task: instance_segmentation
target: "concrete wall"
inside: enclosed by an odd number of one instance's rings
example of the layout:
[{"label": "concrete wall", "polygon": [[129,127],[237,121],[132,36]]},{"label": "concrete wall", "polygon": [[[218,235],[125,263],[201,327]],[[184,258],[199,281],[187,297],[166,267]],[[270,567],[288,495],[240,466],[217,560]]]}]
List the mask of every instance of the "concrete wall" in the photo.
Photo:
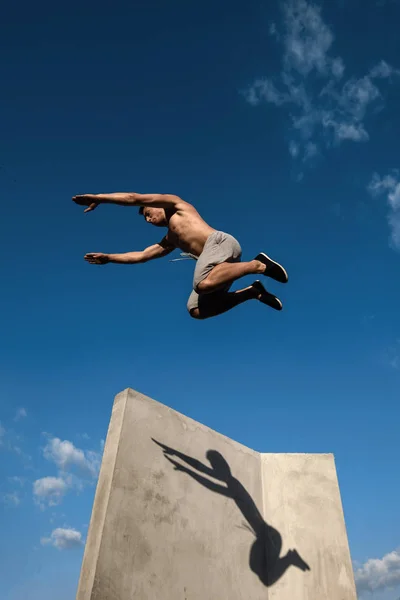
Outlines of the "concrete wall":
[{"label": "concrete wall", "polygon": [[[282,546],[280,556],[285,558],[291,549],[296,549],[298,553],[309,565],[310,571],[303,572],[299,567],[291,566],[281,578],[270,589],[269,600],[284,600],[288,599],[304,600],[315,599],[344,600],[357,598],[354,579],[334,459],[331,454],[321,455],[299,454],[262,454],[261,458],[264,490],[264,516],[280,533]],[[292,556],[292,565],[297,564],[296,556]]]},{"label": "concrete wall", "polygon": [[356,595],[335,468],[332,455],[262,455],[233,441],[147,397],[130,389],[116,395],[104,452],[78,587],[77,600],[325,600],[356,600]]}]

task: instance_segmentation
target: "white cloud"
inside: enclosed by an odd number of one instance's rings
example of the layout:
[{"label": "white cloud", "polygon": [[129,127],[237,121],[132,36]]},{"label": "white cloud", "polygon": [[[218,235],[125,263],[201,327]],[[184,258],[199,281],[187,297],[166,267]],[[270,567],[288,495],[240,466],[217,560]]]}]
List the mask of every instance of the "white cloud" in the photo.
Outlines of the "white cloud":
[{"label": "white cloud", "polygon": [[331,128],[335,142],[339,143],[344,140],[350,140],[357,142],[368,141],[369,137],[362,123],[342,122],[335,120],[332,115],[326,114],[322,120],[322,124],[325,129]]},{"label": "white cloud", "polygon": [[41,538],[41,544],[44,545],[49,544],[60,550],[73,548],[81,546],[83,543],[82,538],[82,534],[78,531],[74,529],[70,528],[58,528],[53,530],[49,538]]},{"label": "white cloud", "polygon": [[391,245],[395,248],[400,249],[400,172],[396,169],[390,173],[382,177],[378,173],[374,173],[370,182],[367,187],[368,190],[372,196],[385,195],[389,208],[389,212],[387,217],[391,235]]},{"label": "white cloud", "polygon": [[21,419],[21,418],[25,418],[27,417],[27,413],[25,408],[22,407],[18,409],[14,418],[14,421],[17,421]]},{"label": "white cloud", "polygon": [[48,442],[43,451],[44,457],[50,461],[54,462],[60,470],[64,472],[76,467],[81,471],[95,478],[98,474],[101,458],[97,452],[91,451],[84,451],[75,447],[73,443],[67,440],[62,441],[60,438],[51,438]]},{"label": "white cloud", "polygon": [[65,480],[59,477],[53,477],[49,476],[36,480],[33,484],[33,493],[36,503],[43,508],[47,505],[50,506],[54,506],[60,504],[63,498],[70,486],[68,484]]},{"label": "white cloud", "polygon": [[360,79],[352,78],[347,81],[344,85],[341,92],[337,97],[338,103],[342,108],[344,113],[350,115],[357,121],[363,120],[366,114],[369,105],[379,98],[380,94],[379,90],[369,77],[365,76]]},{"label": "white cloud", "polygon": [[362,124],[346,123],[338,123],[335,132],[336,137],[339,141],[344,140],[351,140],[355,142],[367,141],[369,138],[369,136]]},{"label": "white cloud", "polygon": [[336,58],[334,64],[327,54],[333,42],[333,35],[330,29],[322,20],[320,8],[309,3],[305,0],[292,0],[283,5],[286,32],[284,56],[283,61],[287,71],[293,69],[303,75],[307,75],[314,70],[321,75],[326,75],[334,69],[336,73],[340,68]]},{"label": "white cloud", "polygon": [[400,585],[400,551],[396,550],[387,554],[381,559],[368,559],[362,566],[355,570],[355,577],[358,591],[361,595],[365,592],[371,592],[380,591]]},{"label": "white cloud", "polygon": [[396,187],[398,180],[398,171],[394,170],[392,174],[388,174],[382,177],[377,173],[373,174],[371,181],[368,185],[368,189],[372,195],[377,195],[388,190],[392,190]]},{"label": "white cloud", "polygon": [[[81,491],[85,484],[91,484],[95,481],[98,474],[101,461],[101,454],[90,450],[85,451],[74,446],[72,442],[54,437],[50,437],[46,434],[48,441],[43,450],[43,454],[46,459],[54,463],[59,469],[58,476],[49,476],[36,480],[33,485],[33,494],[35,502],[43,509],[47,506],[54,506],[61,503],[66,493],[70,490]],[[76,475],[73,471],[77,471]]]},{"label": "white cloud", "polygon": [[21,501],[18,492],[14,492],[10,493],[7,493],[2,495],[2,501],[6,504],[10,506],[17,506],[19,505]]},{"label": "white cloud", "polygon": [[[319,146],[323,143],[326,147],[337,146],[346,141],[357,142],[366,142],[370,138],[364,122],[373,108],[383,106],[383,98],[375,80],[389,80],[393,74],[399,75],[400,71],[395,69],[383,60],[371,68],[368,74],[359,78],[351,77],[342,82],[345,71],[345,65],[343,59],[332,52],[334,41],[334,34],[322,18],[320,7],[305,0],[286,0],[283,4],[283,19],[284,35],[275,38],[283,46],[282,67],[280,74],[273,80],[269,77],[257,78],[251,86],[244,92],[244,96],[251,105],[256,106],[262,103],[272,104],[276,107],[288,106],[293,133],[298,133],[298,139],[293,139],[289,147],[289,152],[293,158],[306,161],[314,155],[309,152],[309,143]],[[297,143],[299,149],[295,151],[293,143]],[[276,26],[271,30],[276,33]]]}]

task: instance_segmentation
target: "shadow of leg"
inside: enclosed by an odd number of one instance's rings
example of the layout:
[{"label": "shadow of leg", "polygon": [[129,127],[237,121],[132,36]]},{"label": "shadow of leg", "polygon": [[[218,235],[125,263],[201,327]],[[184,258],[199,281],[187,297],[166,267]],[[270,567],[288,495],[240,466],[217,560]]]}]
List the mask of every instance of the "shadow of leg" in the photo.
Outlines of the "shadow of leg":
[{"label": "shadow of leg", "polygon": [[309,566],[301,557],[296,550],[289,550],[285,556],[279,557],[282,546],[282,540],[279,532],[266,524],[265,532],[261,532],[257,537],[251,548],[249,561],[251,570],[257,575],[262,583],[266,586],[271,586],[279,580],[290,566],[294,566],[304,571],[310,570]]}]

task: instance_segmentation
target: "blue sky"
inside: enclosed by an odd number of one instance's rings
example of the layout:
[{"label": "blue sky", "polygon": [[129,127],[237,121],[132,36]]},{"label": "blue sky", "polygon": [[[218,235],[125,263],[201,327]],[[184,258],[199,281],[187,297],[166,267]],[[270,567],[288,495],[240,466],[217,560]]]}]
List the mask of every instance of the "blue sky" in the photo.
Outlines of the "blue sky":
[{"label": "blue sky", "polygon": [[[73,0],[67,5],[44,2],[3,6],[0,27],[2,89],[1,100],[0,178],[2,194],[1,265],[0,492],[1,506],[0,595],[7,600],[71,600],[75,595],[102,450],[114,395],[130,386],[246,445],[263,452],[334,452],[360,599],[397,600],[400,595],[399,439],[400,327],[399,311],[400,187],[398,144],[400,87],[399,36],[400,3],[395,0],[248,2],[206,2],[80,3]],[[135,251],[160,240],[160,233],[127,208],[103,205],[88,215],[70,201],[73,194],[110,191],[169,192],[193,203],[211,225],[238,237],[246,260],[265,250],[285,265],[291,278],[287,287],[271,282],[269,288],[281,298],[285,309],[279,314],[256,302],[245,304],[217,318],[199,322],[190,319],[185,309],[192,282],[193,261],[172,262],[167,258],[142,265],[93,267],[83,260],[84,253]]]}]

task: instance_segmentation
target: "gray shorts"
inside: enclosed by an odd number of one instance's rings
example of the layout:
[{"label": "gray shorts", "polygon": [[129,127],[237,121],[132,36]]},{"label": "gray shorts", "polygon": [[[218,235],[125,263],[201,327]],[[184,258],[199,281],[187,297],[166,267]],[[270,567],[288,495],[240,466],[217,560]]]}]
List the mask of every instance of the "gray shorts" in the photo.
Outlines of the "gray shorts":
[{"label": "gray shorts", "polygon": [[[199,299],[199,294],[198,287],[199,283],[205,279],[210,272],[215,266],[224,262],[240,262],[242,254],[242,250],[238,241],[231,235],[220,231],[216,231],[209,236],[205,244],[203,251],[199,257],[195,268],[193,282],[193,290],[190,296],[187,305],[188,312],[198,307]],[[227,292],[232,285],[222,285],[221,287],[207,295],[211,301],[212,295]]]}]

